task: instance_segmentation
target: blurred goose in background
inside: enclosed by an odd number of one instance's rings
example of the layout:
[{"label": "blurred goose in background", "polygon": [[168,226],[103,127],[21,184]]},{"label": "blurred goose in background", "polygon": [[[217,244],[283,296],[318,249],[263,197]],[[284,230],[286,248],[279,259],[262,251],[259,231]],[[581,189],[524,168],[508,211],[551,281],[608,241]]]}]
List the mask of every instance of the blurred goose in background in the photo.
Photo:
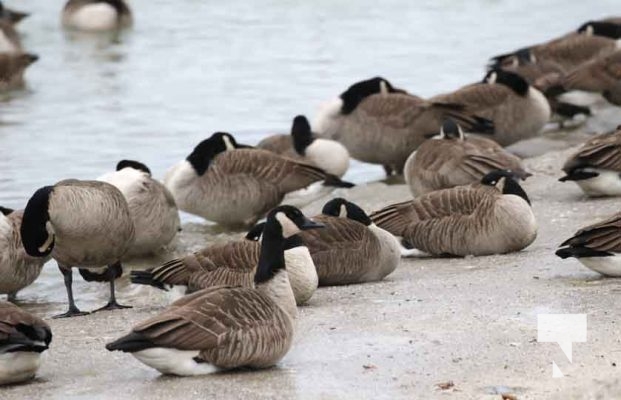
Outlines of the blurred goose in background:
[{"label": "blurred goose in background", "polygon": [[346,173],[349,167],[349,154],[346,148],[337,141],[320,138],[316,138],[311,131],[311,127],[306,117],[299,115],[294,118],[290,135],[273,135],[262,140],[257,146],[258,148],[270,151],[280,155],[313,165],[327,172],[340,178]]},{"label": "blurred goose in background", "polygon": [[[46,186],[36,191],[27,203],[24,213],[20,232],[26,253],[34,257],[45,257],[51,255],[57,262],[60,270],[63,275],[68,296],[69,308],[66,313],[55,316],[57,318],[84,315],[75,305],[72,287],[72,267],[79,267],[83,277],[89,281],[108,281],[110,285],[110,298],[108,304],[99,310],[108,310],[128,307],[119,305],[116,301],[114,280],[123,273],[120,261],[132,244],[134,237],[134,226],[126,200],[118,189],[108,183],[97,181],[83,181],[72,179],[59,182],[52,186]],[[92,269],[96,270],[107,265],[103,273],[88,271]]]},{"label": "blurred goose in background", "polygon": [[252,225],[269,211],[280,203],[286,194],[308,187],[312,183],[334,178],[334,185],[342,184],[346,187],[350,186],[316,167],[289,159],[265,150],[251,148],[237,144],[233,136],[227,133],[218,132],[197,145],[191,154],[183,161],[172,167],[163,181],[174,197],[179,209],[194,214],[223,225]]},{"label": "blurred goose in background", "polygon": [[3,2],[0,2],[0,18],[9,22],[13,25],[16,25],[31,14],[19,11],[5,7],[4,8]]},{"label": "blurred goose in background", "polygon": [[0,18],[0,53],[21,53],[23,49],[20,37],[13,25],[13,23],[3,18]]},{"label": "blurred goose in background", "polygon": [[130,213],[135,227],[135,238],[132,245],[123,258],[127,258],[152,254],[157,252],[170,243],[180,229],[180,223],[179,214],[173,196],[165,186],[151,177],[151,172],[147,166],[139,162],[131,160],[121,160],[116,167],[116,171],[101,176],[98,180],[112,184],[122,192],[128,204]]},{"label": "blurred goose in background", "polygon": [[438,190],[478,182],[489,172],[500,169],[511,170],[517,177],[524,179],[531,175],[524,170],[520,158],[506,151],[494,141],[476,136],[465,136],[461,127],[452,120],[448,119],[443,124],[439,138],[425,141],[407,160],[404,171],[405,179],[414,197]]},{"label": "blurred goose in background", "polygon": [[562,168],[566,175],[558,180],[562,182],[573,181],[589,196],[595,197],[602,196],[621,196],[621,126],[615,131],[599,135],[589,140],[574,154],[567,161]]},{"label": "blurred goose in background", "polygon": [[617,277],[621,277],[621,213],[618,213],[605,220],[586,227],[580,230],[572,237],[561,244],[561,248],[557,250],[556,255],[563,259],[572,257],[576,259],[585,266],[603,275]]},{"label": "blurred goose in background", "polygon": [[510,172],[499,170],[487,174],[480,183],[435,191],[419,197],[414,200],[395,204],[373,213],[370,218],[380,227],[403,239],[405,246],[433,255],[451,255],[456,256],[501,254],[522,250],[535,240],[537,233],[537,224],[527,195]]},{"label": "blurred goose in background", "polygon": [[95,32],[116,30],[128,27],[132,25],[133,20],[131,11],[127,4],[124,0],[68,0],[62,12],[62,23],[65,28],[83,31],[90,31]]},{"label": "blurred goose in background", "polygon": [[15,301],[17,292],[33,283],[40,274],[43,266],[51,257],[31,257],[25,252],[20,235],[20,230],[23,214],[23,210],[15,211],[4,207],[0,207],[0,294],[8,294],[8,301]]},{"label": "blurred goose in background", "polygon": [[52,339],[52,333],[49,326],[41,319],[8,302],[0,301],[0,385],[23,382],[34,378],[41,362],[41,354],[48,349]]},{"label": "blurred goose in background", "polygon": [[500,144],[504,146],[535,136],[541,132],[545,125],[550,120],[551,112],[550,106],[544,95],[537,89],[529,85],[527,81],[519,75],[502,69],[494,69],[489,71],[482,82],[469,85],[450,93],[434,96],[430,101],[460,104],[480,116],[492,120],[494,127],[494,134],[492,138]]},{"label": "blurred goose in background", "polygon": [[300,233],[301,240],[307,245],[316,267],[320,286],[341,285],[379,281],[394,271],[398,265],[401,257],[401,247],[395,237],[388,232],[376,226],[362,209],[357,205],[342,198],[337,198],[327,202],[322,209],[322,214],[314,217],[313,220],[323,224],[326,228]]},{"label": "blurred goose in background", "polygon": [[470,131],[484,133],[493,132],[493,128],[489,121],[474,115],[462,106],[445,102],[425,101],[419,97],[411,95],[402,90],[394,88],[386,79],[378,77],[359,82],[351,86],[336,99],[323,107],[316,118],[313,127],[318,136],[338,141],[346,147],[352,157],[364,162],[382,165],[388,175],[394,173],[401,174],[407,157],[426,139],[438,133],[444,119],[451,117],[459,122]]},{"label": "blurred goose in background", "polygon": [[[243,240],[235,240],[214,244],[184,257],[172,260],[158,267],[144,271],[131,271],[131,283],[149,285],[159,289],[173,291],[173,296],[189,294],[202,289],[218,285],[253,287],[257,264],[259,260],[261,247],[260,240],[265,225],[265,221],[252,228]],[[285,239],[284,250],[285,263],[297,305],[302,305],[310,299],[318,286],[318,279],[316,269],[308,249],[297,234]]]},{"label": "blurred goose in background", "polygon": [[297,308],[285,265],[283,246],[286,239],[304,230],[318,228],[317,224],[307,218],[296,208],[289,206],[280,206],[269,212],[262,237],[260,257],[254,278],[256,288],[219,286],[205,289],[185,297],[172,304],[168,309],[134,327],[131,333],[107,345],[107,350],[128,352],[145,364],[163,373],[185,376],[206,374],[219,370],[243,367],[262,368],[273,366],[285,356],[292,344]]},{"label": "blurred goose in background", "polygon": [[0,53],[0,91],[19,89],[24,86],[24,72],[31,64],[38,60],[39,56],[29,53]]}]

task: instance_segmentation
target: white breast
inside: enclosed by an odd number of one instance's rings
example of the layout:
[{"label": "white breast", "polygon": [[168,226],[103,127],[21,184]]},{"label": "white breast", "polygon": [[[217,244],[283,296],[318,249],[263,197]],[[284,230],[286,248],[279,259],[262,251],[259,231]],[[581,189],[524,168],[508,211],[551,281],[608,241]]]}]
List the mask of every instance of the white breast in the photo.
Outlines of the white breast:
[{"label": "white breast", "polygon": [[149,178],[145,172],[132,168],[124,168],[119,171],[112,172],[105,174],[97,179],[111,184],[116,187],[128,198],[130,194],[138,189],[141,182]]},{"label": "white breast", "polygon": [[116,29],[118,22],[118,11],[108,3],[102,2],[83,6],[73,12],[68,21],[69,25],[74,28],[87,31],[102,31]]},{"label": "white breast", "polygon": [[381,253],[380,260],[381,264],[379,267],[379,273],[377,278],[381,279],[393,272],[399,264],[401,258],[402,248],[396,237],[387,231],[373,224],[371,224],[368,228],[377,238],[379,240],[381,247]]},{"label": "white breast", "polygon": [[10,40],[3,31],[0,30],[0,52],[16,52],[19,50],[15,43]]},{"label": "white breast", "polygon": [[341,114],[341,109],[343,105],[343,102],[339,97],[330,101],[323,103],[320,107],[317,114],[314,119],[312,125],[312,131],[323,137],[332,138],[337,134],[337,119],[339,119]]},{"label": "white breast", "polygon": [[40,365],[40,353],[32,352],[12,352],[10,353],[0,354],[0,384],[14,383],[32,379],[35,375]]},{"label": "white breast", "polygon": [[335,141],[326,139],[316,139],[305,149],[305,155],[312,164],[324,170],[330,174],[342,177],[347,171],[349,167],[349,153],[343,145]]},{"label": "white breast", "polygon": [[307,246],[300,246],[284,251],[285,263],[289,279],[296,301],[297,305],[305,304],[311,298],[318,286],[318,278],[317,271]]},{"label": "white breast", "polygon": [[134,357],[144,364],[157,370],[163,374],[169,374],[183,376],[192,376],[213,373],[219,369],[208,363],[198,363],[193,359],[199,355],[199,351],[187,351],[168,348],[152,348],[132,353]]},{"label": "white breast", "polygon": [[575,182],[588,196],[621,196],[621,178],[618,172],[600,169],[590,169],[590,168],[585,170],[599,173],[598,177],[576,181]]},{"label": "white breast", "polygon": [[547,99],[539,90],[533,87],[529,87],[528,95],[533,103],[536,109],[541,113],[541,117],[546,121],[550,120],[551,114],[551,108]]},{"label": "white breast", "polygon": [[613,255],[615,256],[595,257],[589,257],[579,258],[578,260],[584,265],[588,268],[606,276],[617,277],[621,277],[621,255]]}]

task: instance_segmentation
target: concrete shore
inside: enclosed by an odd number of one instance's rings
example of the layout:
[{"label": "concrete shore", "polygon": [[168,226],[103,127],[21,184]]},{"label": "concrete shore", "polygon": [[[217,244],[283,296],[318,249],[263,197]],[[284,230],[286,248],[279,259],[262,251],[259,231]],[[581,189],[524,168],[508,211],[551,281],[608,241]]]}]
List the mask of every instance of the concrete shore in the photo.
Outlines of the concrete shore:
[{"label": "concrete shore", "polygon": [[[135,308],[63,320],[49,320],[54,333],[54,341],[35,382],[0,389],[1,399],[173,399],[241,398],[248,399],[337,399],[383,398],[390,399],[500,399],[509,394],[518,399],[615,399],[621,391],[621,310],[618,306],[621,289],[620,280],[603,278],[572,260],[561,260],[553,254],[559,243],[583,226],[621,210],[618,199],[587,199],[575,184],[557,182],[562,164],[572,150],[562,150],[526,160],[526,167],[535,175],[523,184],[532,201],[539,225],[538,240],[522,252],[506,255],[473,258],[405,259],[396,271],[381,283],[319,289],[307,307],[302,307],[294,346],[278,367],[263,371],[240,371],[195,378],[164,377],[125,354],[106,352],[104,344],[126,332],[132,325],[158,312],[166,300],[149,289],[121,288],[120,299],[126,302],[131,295]],[[556,343],[537,343],[537,315],[541,313],[586,313],[588,317],[588,341],[574,344],[571,364]],[[375,183],[350,189],[346,196],[369,211],[410,197],[406,186]],[[557,364],[566,377],[552,378],[552,361]],[[312,216],[325,199],[305,208]],[[98,298],[103,303],[107,290],[102,286]],[[47,317],[53,313],[47,308],[43,314]],[[62,311],[60,303],[53,311]]]}]

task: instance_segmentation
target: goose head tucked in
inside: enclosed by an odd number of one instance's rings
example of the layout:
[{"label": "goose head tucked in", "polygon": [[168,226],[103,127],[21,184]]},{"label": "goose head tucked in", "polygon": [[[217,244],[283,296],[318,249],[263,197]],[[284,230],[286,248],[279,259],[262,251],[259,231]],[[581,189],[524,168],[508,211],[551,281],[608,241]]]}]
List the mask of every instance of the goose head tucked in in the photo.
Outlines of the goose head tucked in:
[{"label": "goose head tucked in", "polygon": [[55,243],[55,238],[54,231],[50,223],[49,206],[49,199],[53,189],[53,186],[46,186],[36,191],[27,204],[21,226],[20,231],[23,245],[28,255],[35,257],[44,257],[49,255],[53,250]]},{"label": "goose head tucked in", "polygon": [[518,182],[515,173],[509,170],[496,170],[489,173],[482,178],[481,184],[485,186],[492,186],[498,189],[505,195],[514,195],[519,197],[526,201],[530,205],[531,203],[526,193]]},{"label": "goose head tucked in", "polygon": [[589,21],[581,26],[576,32],[584,34],[591,36],[600,36],[609,38],[614,39],[621,39],[621,25],[609,22],[597,21]]},{"label": "goose head tucked in", "polygon": [[385,94],[389,93],[402,92],[391,85],[389,81],[381,77],[375,77],[370,79],[358,82],[352,85],[344,92],[339,96],[342,101],[341,113],[346,115],[354,111],[357,106],[366,98],[374,94],[378,94],[380,93]]},{"label": "goose head tucked in", "polygon": [[295,151],[300,155],[304,156],[308,147],[313,143],[314,139],[312,134],[311,127],[306,117],[299,115],[294,118],[292,127],[291,132],[293,139],[293,143]]},{"label": "goose head tucked in", "polygon": [[460,125],[455,122],[454,120],[449,118],[445,120],[441,128],[440,133],[440,138],[443,139],[452,140],[450,139],[464,140],[465,136],[463,131]]},{"label": "goose head tucked in", "polygon": [[362,208],[357,205],[342,198],[336,198],[327,202],[322,209],[322,214],[337,217],[350,219],[358,222],[366,226],[370,226],[373,222]]},{"label": "goose head tucked in", "polygon": [[521,96],[527,96],[530,86],[526,80],[518,74],[498,68],[494,68],[488,72],[482,82],[488,84],[498,84],[505,85],[518,95]]},{"label": "goose head tucked in", "polygon": [[125,168],[132,168],[146,173],[150,176],[151,176],[151,172],[149,168],[144,164],[140,162],[133,160],[122,160],[118,162],[116,167],[116,171],[119,171]]},{"label": "goose head tucked in", "polygon": [[235,139],[231,134],[222,132],[216,132],[209,138],[204,140],[197,145],[192,152],[186,159],[192,166],[199,176],[204,174],[207,170],[211,162],[217,155],[226,151],[233,150],[238,148],[247,147],[238,144]]}]

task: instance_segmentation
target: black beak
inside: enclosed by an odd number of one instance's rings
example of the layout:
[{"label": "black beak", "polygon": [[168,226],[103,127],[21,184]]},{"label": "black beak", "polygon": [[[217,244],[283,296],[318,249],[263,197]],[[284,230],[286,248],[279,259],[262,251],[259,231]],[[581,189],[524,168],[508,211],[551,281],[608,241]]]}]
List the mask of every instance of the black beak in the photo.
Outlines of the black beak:
[{"label": "black beak", "polygon": [[314,229],[323,228],[326,226],[324,225],[316,222],[309,219],[305,217],[302,224],[298,227],[302,230],[309,230]]}]

